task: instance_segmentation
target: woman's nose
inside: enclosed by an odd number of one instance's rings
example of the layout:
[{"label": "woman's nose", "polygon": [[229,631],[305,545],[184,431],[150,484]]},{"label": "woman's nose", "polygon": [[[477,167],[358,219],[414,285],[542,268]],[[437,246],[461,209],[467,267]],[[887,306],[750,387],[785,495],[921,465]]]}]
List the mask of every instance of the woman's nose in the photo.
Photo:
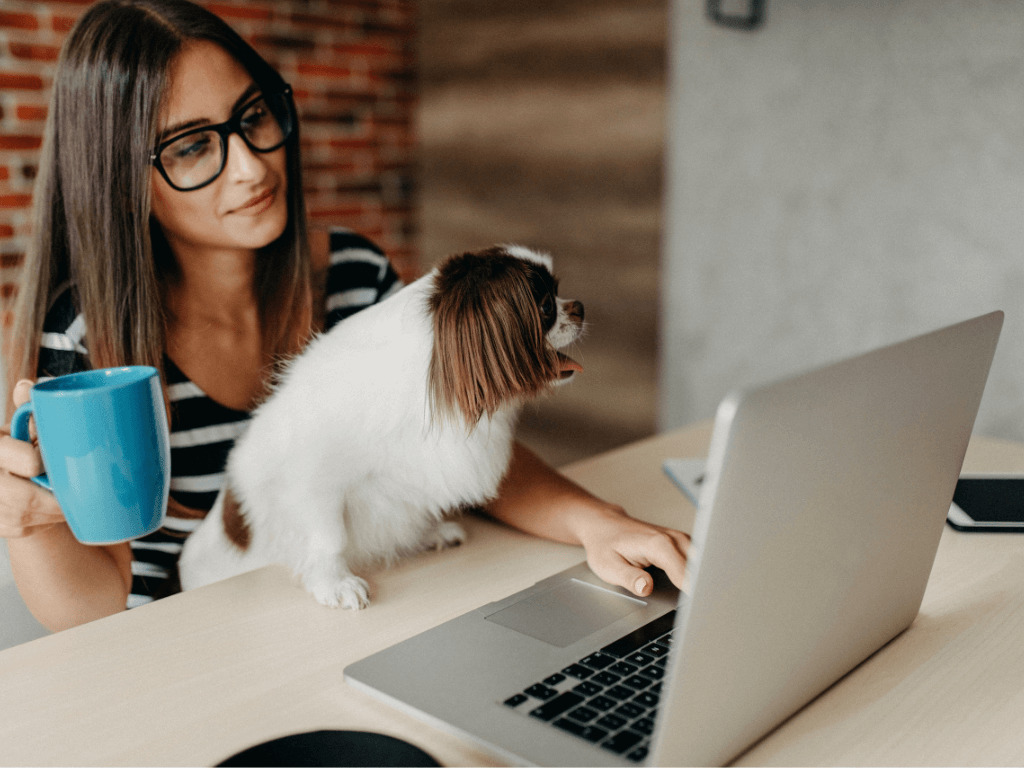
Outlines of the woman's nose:
[{"label": "woman's nose", "polygon": [[250,149],[243,139],[237,134],[228,135],[228,145],[227,168],[228,178],[232,181],[248,182],[261,180],[266,173],[266,166],[261,157]]}]

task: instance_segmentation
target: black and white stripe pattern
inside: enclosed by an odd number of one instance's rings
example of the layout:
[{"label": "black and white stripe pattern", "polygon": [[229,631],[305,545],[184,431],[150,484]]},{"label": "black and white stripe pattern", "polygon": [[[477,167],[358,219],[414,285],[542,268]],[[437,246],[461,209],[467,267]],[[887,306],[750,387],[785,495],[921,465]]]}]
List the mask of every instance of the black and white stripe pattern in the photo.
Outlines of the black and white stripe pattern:
[{"label": "black and white stripe pattern", "polygon": [[[171,498],[202,515],[210,510],[222,485],[227,455],[247,426],[251,414],[223,406],[210,398],[165,356],[165,382],[171,407]],[[333,229],[330,234],[330,264],[327,277],[325,330],[365,307],[385,299],[403,286],[383,252],[370,241],[346,229]],[[162,530],[132,543],[133,559],[132,565],[133,583],[127,607],[134,607],[180,590],[176,565],[185,539],[201,520],[168,515]],[[40,348],[39,377],[50,377],[89,369],[84,317],[76,310],[71,284],[62,287],[45,319]]]}]

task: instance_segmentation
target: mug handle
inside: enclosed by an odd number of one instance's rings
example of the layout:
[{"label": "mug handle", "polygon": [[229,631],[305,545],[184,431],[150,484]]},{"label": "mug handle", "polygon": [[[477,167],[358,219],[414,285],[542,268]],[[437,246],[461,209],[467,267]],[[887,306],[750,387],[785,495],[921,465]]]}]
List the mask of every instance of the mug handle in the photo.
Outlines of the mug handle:
[{"label": "mug handle", "polygon": [[[31,442],[29,431],[29,419],[33,411],[32,401],[30,400],[18,407],[13,415],[11,425],[11,435],[16,439],[27,442]],[[43,473],[30,479],[40,486],[48,490],[52,490],[48,477]]]}]

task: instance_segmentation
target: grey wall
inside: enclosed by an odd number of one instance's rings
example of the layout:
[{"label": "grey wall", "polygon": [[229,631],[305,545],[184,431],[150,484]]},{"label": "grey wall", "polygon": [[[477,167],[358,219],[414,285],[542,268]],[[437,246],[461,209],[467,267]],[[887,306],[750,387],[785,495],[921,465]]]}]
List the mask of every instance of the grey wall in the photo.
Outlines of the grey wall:
[{"label": "grey wall", "polygon": [[734,387],[763,381],[993,309],[1004,309],[1008,316],[976,429],[985,435],[1024,438],[1024,2],[1003,0],[768,0],[766,25],[752,33],[716,27],[704,16],[704,0],[673,0],[672,13],[665,237],[663,257],[660,426],[665,429],[712,415],[719,398]]}]

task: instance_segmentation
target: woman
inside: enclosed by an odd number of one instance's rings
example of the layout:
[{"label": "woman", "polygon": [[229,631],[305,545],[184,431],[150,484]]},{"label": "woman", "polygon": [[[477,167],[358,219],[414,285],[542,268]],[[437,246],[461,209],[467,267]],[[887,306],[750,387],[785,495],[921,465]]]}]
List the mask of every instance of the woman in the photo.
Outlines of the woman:
[{"label": "woman", "polygon": [[[236,33],[214,15],[184,0],[109,0],[89,8],[69,35],[59,62],[35,198],[34,242],[27,256],[8,356],[14,406],[25,401],[34,377],[123,364],[149,364],[162,370],[171,410],[172,494],[166,528],[131,545],[83,546],[74,539],[53,496],[27,480],[42,470],[38,450],[5,434],[0,441],[0,535],[7,538],[16,582],[29,608],[42,624],[55,630],[101,617],[176,590],[176,559],[185,536],[212,505],[228,451],[264,390],[275,359],[299,350],[312,330],[326,327],[401,287],[392,268],[374,245],[347,230],[307,234],[299,160],[299,130],[288,86]],[[531,533],[582,546],[599,576],[643,595],[653,588],[644,567],[655,564],[681,585],[688,538],[683,534],[634,521],[620,508],[598,500],[553,471],[523,446],[517,446],[508,476],[489,514]]]}]

